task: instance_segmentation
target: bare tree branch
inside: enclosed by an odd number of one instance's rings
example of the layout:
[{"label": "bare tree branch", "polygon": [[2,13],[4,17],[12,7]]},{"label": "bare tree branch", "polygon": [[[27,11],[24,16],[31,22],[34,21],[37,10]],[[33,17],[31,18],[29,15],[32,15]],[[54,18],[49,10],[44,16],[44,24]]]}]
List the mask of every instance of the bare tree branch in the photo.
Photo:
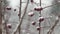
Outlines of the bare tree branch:
[{"label": "bare tree branch", "polygon": [[[41,27],[39,30],[39,34],[41,34]],[[41,11],[39,12],[40,16],[38,17],[41,17]],[[39,24],[39,28],[41,25],[41,21]],[[41,5],[41,0],[40,1],[40,7]]]},{"label": "bare tree branch", "polygon": [[[20,4],[19,15],[19,22],[20,20],[21,16],[21,12],[22,2],[21,4],[22,0],[20,0]],[[20,27],[17,29],[19,30],[19,34],[20,34]]]},{"label": "bare tree branch", "polygon": [[57,2],[56,4],[50,5],[43,8],[44,9],[50,7],[57,5]]},{"label": "bare tree branch", "polygon": [[[18,29],[19,27],[21,32],[21,27],[23,20],[24,17],[26,13],[29,1],[30,0],[27,0],[27,2],[24,13],[20,21],[20,23],[17,28]],[[16,32],[15,30],[14,34]],[[20,33],[19,32],[19,34],[20,34]]]},{"label": "bare tree branch", "polygon": [[1,1],[3,0],[0,0],[0,34],[2,34],[2,4]]},{"label": "bare tree branch", "polygon": [[55,21],[55,23],[50,29],[47,33],[48,34],[52,34],[52,32],[53,32],[55,27],[56,27],[59,22],[59,19]]}]

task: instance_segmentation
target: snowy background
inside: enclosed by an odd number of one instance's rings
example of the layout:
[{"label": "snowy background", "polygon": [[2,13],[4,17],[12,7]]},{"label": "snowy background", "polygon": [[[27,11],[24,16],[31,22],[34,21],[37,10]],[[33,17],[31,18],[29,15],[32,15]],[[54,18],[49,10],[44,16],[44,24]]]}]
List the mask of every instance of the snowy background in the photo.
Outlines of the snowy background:
[{"label": "snowy background", "polygon": [[[38,32],[36,28],[37,27],[39,22],[38,21],[37,19],[39,18],[39,12],[35,11],[34,12],[34,8],[39,6],[39,1],[40,0],[34,0],[34,2],[38,3],[37,5],[33,3],[33,4],[30,2],[29,2],[27,11],[25,16],[24,17],[23,22],[21,27],[22,29],[21,30],[21,34],[38,34]],[[45,8],[46,9],[42,10],[41,15],[46,18],[41,24],[41,28],[42,26],[41,30],[41,34],[47,34],[47,33],[52,25],[53,25],[55,21],[57,16],[60,15],[60,5],[56,4],[58,5],[55,5],[51,7]],[[15,30],[16,30],[18,25],[19,25],[19,15],[18,17],[19,11],[19,6],[20,8],[19,4],[20,2],[19,1],[21,0],[5,0],[7,1],[9,5],[7,5],[13,9],[11,10],[6,10],[6,13],[4,14],[5,16],[4,15],[5,19],[9,19],[7,23],[10,24],[12,24],[12,28],[10,30],[9,28],[9,32],[8,30],[9,34],[13,34]],[[42,7],[48,6],[54,4],[58,2],[60,0],[42,0]],[[59,28],[60,24],[60,21],[55,28],[52,34],[60,34],[60,26]],[[22,9],[21,9],[22,11],[21,14],[22,12],[21,16],[23,14],[25,6],[26,6],[27,0],[22,0],[23,4],[22,2]],[[30,13],[32,9],[35,15],[33,17],[29,17],[28,15],[29,11]],[[36,25],[34,27],[31,22],[33,21],[36,21]],[[5,34],[5,30],[3,26],[3,34]],[[16,11],[13,10],[16,9]],[[5,17],[8,16],[10,17]],[[50,17],[49,18],[49,16],[50,16]],[[48,17],[48,18],[47,19],[47,17]],[[29,19],[30,19],[30,20],[29,21]],[[3,21],[4,23],[4,20]],[[4,24],[3,23],[3,25],[4,25]],[[18,33],[17,32],[17,34],[18,34]]]}]

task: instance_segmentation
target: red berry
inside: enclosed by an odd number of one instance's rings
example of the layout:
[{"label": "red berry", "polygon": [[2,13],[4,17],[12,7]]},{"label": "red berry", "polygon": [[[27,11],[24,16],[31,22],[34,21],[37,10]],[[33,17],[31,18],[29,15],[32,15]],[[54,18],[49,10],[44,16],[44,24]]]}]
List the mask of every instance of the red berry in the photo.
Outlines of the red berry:
[{"label": "red berry", "polygon": [[40,11],[44,9],[41,7],[40,8],[38,7],[39,8],[34,8],[35,11]]},{"label": "red berry", "polygon": [[32,25],[35,25],[37,23],[34,21],[33,20]]},{"label": "red berry", "polygon": [[39,22],[40,22],[44,21],[44,17],[39,17]]},{"label": "red berry", "polygon": [[20,14],[17,15],[20,16]]},{"label": "red berry", "polygon": [[31,0],[31,2],[35,2],[32,0]]},{"label": "red berry", "polygon": [[34,14],[34,12],[30,12],[29,14],[28,12],[28,16],[32,17]]},{"label": "red berry", "polygon": [[10,10],[11,10],[11,7],[8,7],[5,9]]},{"label": "red berry", "polygon": [[37,30],[40,30],[41,28],[42,27],[37,27]]},{"label": "red berry", "polygon": [[7,28],[12,28],[11,24],[7,24]]},{"label": "red berry", "polygon": [[1,2],[3,2],[2,0]]},{"label": "red berry", "polygon": [[57,16],[60,18],[60,15]]},{"label": "red berry", "polygon": [[16,11],[16,9],[13,10]]}]

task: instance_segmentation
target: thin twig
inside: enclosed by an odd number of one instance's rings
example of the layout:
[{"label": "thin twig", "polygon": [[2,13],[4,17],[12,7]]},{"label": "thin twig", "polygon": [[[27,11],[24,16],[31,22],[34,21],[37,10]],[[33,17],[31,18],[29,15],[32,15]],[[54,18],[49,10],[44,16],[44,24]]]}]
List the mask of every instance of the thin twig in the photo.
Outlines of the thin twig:
[{"label": "thin twig", "polygon": [[[8,32],[7,23],[9,19],[5,19],[5,24],[6,34],[10,34]],[[4,9],[5,13],[7,11],[5,10],[7,3],[6,5],[7,1],[5,0],[4,1]]]},{"label": "thin twig", "polygon": [[[20,23],[21,14],[21,10],[22,2],[21,4],[22,0],[20,0],[20,5],[19,16],[19,21]],[[20,34],[20,27],[17,29],[19,30],[19,34]]]},{"label": "thin twig", "polygon": [[[39,34],[41,33],[41,27],[39,30]],[[39,12],[40,16],[38,17],[41,17],[41,11]],[[41,25],[41,21],[39,24],[39,28]],[[40,1],[40,7],[41,5],[41,0]]]},{"label": "thin twig", "polygon": [[55,4],[51,5],[50,5],[43,8],[43,9],[54,6],[55,5],[56,5],[58,4]]},{"label": "thin twig", "polygon": [[59,20],[56,20],[55,23],[50,29],[47,33],[48,34],[52,34],[52,32],[53,32],[55,27],[56,27],[59,22]]},{"label": "thin twig", "polygon": [[3,0],[0,0],[0,34],[2,34],[2,4],[1,1]]},{"label": "thin twig", "polygon": [[[17,28],[17,30],[20,26],[20,30],[21,32],[21,27],[23,20],[24,17],[26,13],[29,1],[30,0],[27,0],[27,2],[24,13],[21,19],[20,23]],[[14,34],[16,32],[15,30]],[[20,33],[19,32],[19,34],[20,34]]]},{"label": "thin twig", "polygon": [[[19,13],[19,24],[20,22],[21,16],[21,12],[22,0],[20,0],[20,4]],[[19,33],[20,34],[20,26],[18,29]],[[17,30],[16,32],[13,34],[16,34]]]}]

